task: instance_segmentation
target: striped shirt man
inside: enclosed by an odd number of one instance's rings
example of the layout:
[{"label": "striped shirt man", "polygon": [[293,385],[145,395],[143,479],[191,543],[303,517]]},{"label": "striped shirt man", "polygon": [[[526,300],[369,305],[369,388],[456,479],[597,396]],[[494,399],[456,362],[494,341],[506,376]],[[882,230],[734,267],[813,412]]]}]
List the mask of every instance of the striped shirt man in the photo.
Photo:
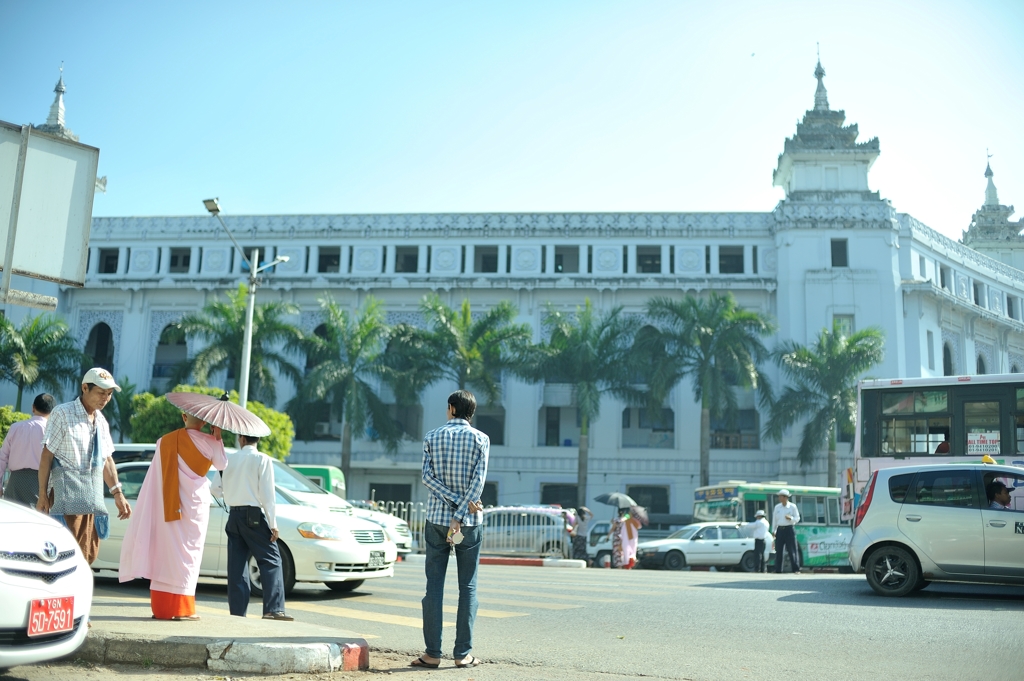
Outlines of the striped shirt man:
[{"label": "striped shirt man", "polygon": [[468,527],[482,524],[482,512],[470,513],[469,502],[481,499],[486,476],[489,451],[489,436],[471,426],[467,419],[451,418],[446,424],[427,433],[424,439],[424,451],[422,473],[422,481],[431,493],[428,503],[426,519],[434,524],[448,526],[453,519]]}]

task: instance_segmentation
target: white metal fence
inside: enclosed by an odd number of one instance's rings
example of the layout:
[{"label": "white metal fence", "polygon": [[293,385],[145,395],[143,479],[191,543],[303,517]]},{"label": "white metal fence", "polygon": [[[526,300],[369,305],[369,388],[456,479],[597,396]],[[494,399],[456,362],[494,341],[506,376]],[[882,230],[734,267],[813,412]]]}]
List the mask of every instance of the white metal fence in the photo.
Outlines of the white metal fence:
[{"label": "white metal fence", "polygon": [[[571,542],[566,521],[558,512],[529,508],[501,507],[489,507],[484,510],[483,542],[481,553],[490,555],[571,557]],[[421,502],[387,501],[376,501],[371,503],[375,510],[395,516],[407,522],[413,537],[414,551],[424,553],[423,531],[426,520],[426,505]]]}]

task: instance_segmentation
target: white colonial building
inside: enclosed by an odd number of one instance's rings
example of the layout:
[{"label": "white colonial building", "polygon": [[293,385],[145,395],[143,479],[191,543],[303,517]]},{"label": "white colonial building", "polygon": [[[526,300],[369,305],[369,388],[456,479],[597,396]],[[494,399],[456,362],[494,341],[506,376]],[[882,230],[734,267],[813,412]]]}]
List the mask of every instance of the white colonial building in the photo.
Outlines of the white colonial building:
[{"label": "white colonial building", "polygon": [[[601,310],[620,305],[639,315],[650,297],[730,291],[742,306],[769,314],[778,320],[777,338],[806,343],[836,320],[850,330],[878,326],[886,332],[886,357],[873,375],[902,377],[1020,371],[1024,366],[1024,256],[1020,222],[1010,222],[1012,207],[1000,206],[990,176],[984,204],[959,244],[897,210],[868,185],[869,170],[881,151],[877,138],[857,143],[857,125],[844,126],[845,112],[830,110],[819,63],[814,103],[780,154],[774,180],[786,197],[768,213],[663,213],[300,215],[226,216],[227,224],[247,250],[258,246],[267,261],[281,254],[290,258],[266,276],[257,298],[293,302],[303,311],[294,321],[309,333],[320,324],[318,299],[326,293],[353,309],[371,295],[383,300],[390,322],[422,322],[417,308],[425,293],[436,292],[453,307],[468,297],[477,311],[509,299],[537,332],[546,304],[570,310],[588,298]],[[165,388],[168,368],[197,348],[160,342],[164,328],[247,279],[241,261],[215,218],[203,217],[94,218],[86,288],[60,290],[59,309],[96,362],[143,387]],[[590,438],[590,495],[619,489],[644,500],[656,512],[689,513],[699,475],[699,409],[686,382],[677,387],[660,419],[606,397]],[[579,430],[571,391],[560,385],[532,385],[508,378],[500,404],[482,407],[477,423],[492,435],[489,502],[530,503],[574,497]],[[825,460],[805,470],[796,463],[797,431],[779,445],[759,438],[761,420],[752,395],[744,395],[736,427],[713,423],[711,478],[824,483]],[[393,456],[365,437],[355,441],[349,496],[421,500],[419,435],[443,421],[448,384],[428,389],[421,408],[400,411],[410,438]],[[308,437],[294,444],[291,461],[338,465],[340,424],[325,412]],[[17,287],[54,295],[50,284],[20,280]],[[292,394],[288,382],[279,380],[279,408]],[[849,465],[849,444],[840,444],[841,467]],[[27,311],[8,309],[15,319]]]}]

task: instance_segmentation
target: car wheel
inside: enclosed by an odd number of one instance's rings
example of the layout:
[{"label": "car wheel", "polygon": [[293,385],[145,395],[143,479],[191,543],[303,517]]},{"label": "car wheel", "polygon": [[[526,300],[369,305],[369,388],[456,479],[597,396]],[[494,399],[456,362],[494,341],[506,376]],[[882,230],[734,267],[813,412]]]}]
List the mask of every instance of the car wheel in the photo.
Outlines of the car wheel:
[{"label": "car wheel", "polygon": [[550,542],[545,544],[542,550],[542,555],[562,557],[563,553],[562,544],[559,542]]},{"label": "car wheel", "polygon": [[740,569],[745,572],[754,572],[757,568],[757,559],[756,554],[752,551],[746,551],[743,555],[739,564]]},{"label": "car wheel", "polygon": [[[282,569],[282,573],[285,595],[290,595],[296,583],[293,560],[287,546],[279,540],[277,541],[281,557]],[[260,572],[257,561],[254,557],[250,557],[248,571],[251,594],[258,596],[262,596],[263,592]]]},{"label": "car wheel", "polygon": [[682,552],[677,550],[673,550],[666,555],[664,565],[666,569],[673,570],[680,570],[686,567],[686,559]]},{"label": "car wheel", "polygon": [[607,551],[601,551],[597,553],[594,563],[596,567],[604,568],[606,567],[610,567],[611,553]]},{"label": "car wheel", "polygon": [[867,581],[875,592],[884,596],[899,597],[904,596],[916,590],[921,579],[920,572],[915,559],[908,551],[898,546],[884,546],[874,551],[868,559],[865,566]]},{"label": "car wheel", "polygon": [[325,582],[326,586],[333,591],[338,592],[350,592],[358,588],[363,584],[365,580],[350,580],[352,581],[336,582]]}]

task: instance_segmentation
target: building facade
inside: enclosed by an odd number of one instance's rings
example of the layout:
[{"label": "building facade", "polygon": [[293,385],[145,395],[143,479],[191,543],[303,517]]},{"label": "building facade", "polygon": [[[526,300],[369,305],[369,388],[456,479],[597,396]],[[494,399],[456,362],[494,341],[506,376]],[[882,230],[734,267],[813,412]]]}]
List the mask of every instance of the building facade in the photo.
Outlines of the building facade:
[{"label": "building facade", "polygon": [[[769,347],[784,339],[806,344],[833,322],[853,331],[876,325],[886,333],[885,361],[871,373],[876,377],[1013,372],[1024,370],[1024,275],[1019,222],[1011,222],[1012,207],[999,206],[989,169],[989,192],[961,244],[898,211],[868,185],[869,170],[881,151],[877,138],[859,143],[857,125],[845,125],[845,113],[830,109],[819,63],[814,103],[780,153],[773,180],[786,194],[773,211],[762,213],[572,213],[225,216],[225,221],[246,250],[259,247],[262,261],[289,256],[265,276],[257,300],[293,302],[301,311],[292,321],[309,334],[322,322],[318,300],[326,294],[352,310],[371,295],[383,301],[389,322],[423,323],[418,307],[425,294],[436,293],[452,307],[467,297],[478,312],[507,299],[540,340],[541,320],[548,305],[571,311],[588,299],[600,310],[622,305],[627,313],[641,315],[650,297],[731,292],[741,306],[771,315],[779,324]],[[198,350],[191,342],[177,343],[163,334],[169,325],[247,280],[244,264],[214,218],[204,217],[94,218],[86,288],[61,290],[59,309],[94,360],[143,388],[165,389],[170,367]],[[646,502],[654,512],[689,513],[699,478],[699,408],[686,381],[674,390],[662,415],[652,415],[607,396],[590,434],[590,494],[622,490]],[[529,384],[508,376],[504,381],[500,404],[482,405],[477,423],[493,438],[488,497],[492,503],[534,503],[574,498],[579,427],[569,386]],[[792,483],[825,484],[825,456],[805,469],[796,462],[799,428],[777,445],[759,437],[762,420],[752,394],[741,394],[738,422],[712,424],[711,480],[785,480]],[[426,498],[419,480],[422,433],[444,421],[445,397],[455,386],[439,384],[427,389],[421,407],[396,411],[411,437],[393,455],[361,433],[354,441],[349,496],[417,501]],[[339,464],[341,425],[328,413],[292,449],[293,462]],[[54,295],[49,283],[19,281],[18,288]],[[283,378],[278,382],[278,409],[295,393]],[[840,468],[851,465],[848,443],[839,443]],[[395,397],[382,388],[385,402]]]}]

